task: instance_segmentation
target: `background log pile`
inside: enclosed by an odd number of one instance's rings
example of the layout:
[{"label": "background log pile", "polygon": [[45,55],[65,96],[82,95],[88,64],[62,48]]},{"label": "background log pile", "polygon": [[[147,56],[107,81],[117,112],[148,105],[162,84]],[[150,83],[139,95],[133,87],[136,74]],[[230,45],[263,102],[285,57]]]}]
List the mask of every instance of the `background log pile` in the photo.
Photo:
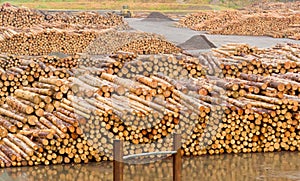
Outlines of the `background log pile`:
[{"label": "background log pile", "polygon": [[[112,139],[125,139],[125,155],[144,152],[170,149],[172,145],[171,133],[180,132],[183,138],[182,155],[194,155],[230,153],[268,152],[284,150],[300,150],[299,97],[300,86],[298,65],[300,48],[298,44],[282,44],[272,48],[259,50],[244,44],[230,44],[217,49],[212,53],[206,53],[197,58],[189,57],[185,55],[162,55],[138,56],[132,53],[120,52],[110,57],[81,55],[72,61],[68,58],[49,57],[45,56],[34,59],[26,59],[22,57],[7,56],[3,64],[1,77],[3,84],[15,88],[9,93],[4,88],[0,112],[1,139],[0,144],[0,166],[4,167],[29,165],[69,163],[85,163],[91,161],[112,160]],[[229,67],[242,67],[249,69],[229,74]],[[27,84],[14,87],[20,79],[27,81]],[[268,74],[258,71],[266,65],[273,68],[263,68],[264,71],[272,70]],[[50,63],[54,60],[59,64]],[[69,66],[70,62],[76,62]]]},{"label": "background log pile", "polygon": [[176,53],[181,52],[181,49],[169,42],[161,36],[154,34],[132,31],[128,31],[128,25],[124,22],[122,17],[112,13],[102,15],[92,12],[83,12],[70,14],[62,13],[50,14],[40,11],[4,5],[0,9],[1,24],[0,32],[0,52],[18,55],[40,56],[58,52],[71,55],[78,53],[99,54],[112,54],[118,51],[129,51],[140,54]]},{"label": "background log pile", "polygon": [[83,12],[79,13],[68,15],[64,13],[58,13],[51,15],[49,14],[47,15],[49,23],[56,23],[73,24],[87,26],[102,26],[108,28],[117,26],[122,25],[125,23],[122,17],[117,15],[113,13],[107,13],[103,15],[100,14],[95,12]]},{"label": "background log pile", "polygon": [[1,34],[1,40],[0,51],[3,53],[7,53],[19,55],[46,55],[52,52],[61,52],[67,54],[73,54],[82,52],[96,37],[99,31],[91,30],[83,30],[79,31],[72,29],[59,29],[55,28],[45,29],[42,27],[36,27],[36,29],[32,28],[24,31],[17,32],[11,29],[7,29],[6,31]]},{"label": "background log pile", "polygon": [[62,29],[58,28],[46,28],[42,26],[37,26],[33,28],[19,31],[11,29],[4,29],[0,35],[0,52],[18,55],[32,55],[30,56],[47,55],[53,52],[60,52],[73,55],[77,53],[81,53],[83,52],[91,54],[110,54],[115,53],[120,50],[131,51],[140,54],[176,53],[180,52],[182,50],[173,44],[167,41],[162,37],[155,34],[151,34],[139,32],[133,32],[119,31],[111,29],[107,30],[85,29],[78,30],[71,28],[66,28]]},{"label": "background log pile", "polygon": [[245,8],[248,9],[256,11],[268,10],[285,11],[294,10],[298,11],[300,8],[300,3],[299,1],[289,2],[270,2],[264,1],[266,2],[258,2],[254,3],[248,7]]},{"label": "background log pile", "polygon": [[23,8],[11,7],[13,6],[8,7],[3,5],[0,8],[0,25],[5,27],[10,26],[18,28],[30,27],[44,22],[45,21],[44,16],[40,13],[38,13],[29,9],[24,7]]},{"label": "background log pile", "polygon": [[12,27],[20,29],[21,28],[30,28],[30,27],[46,23],[56,24],[57,23],[62,23],[67,25],[71,25],[92,26],[100,26],[104,28],[109,28],[125,24],[122,17],[112,13],[101,14],[93,12],[83,12],[75,14],[58,13],[52,14],[47,13],[36,10],[34,10],[24,7],[16,7],[12,6],[2,5],[0,8],[0,26],[5,27]]},{"label": "background log pile", "polygon": [[[213,13],[208,11],[204,11],[206,12],[200,12],[196,13],[188,14],[183,18],[179,19],[178,26],[187,27],[191,28],[193,26],[197,24],[199,24],[205,21],[209,20],[214,17]],[[218,13],[217,11],[216,13]]]},{"label": "background log pile", "polygon": [[191,25],[194,24],[193,28],[192,29],[199,31],[211,31],[221,29],[219,28],[225,26],[225,24],[230,24],[230,22],[235,21],[236,21],[244,14],[239,11],[225,11],[223,12],[217,12],[212,14],[210,18],[207,19],[196,24],[197,23],[191,23]]},{"label": "background log pile", "polygon": [[151,33],[140,32],[130,31],[126,31],[106,30],[93,42],[86,48],[85,53],[92,54],[111,54],[121,50],[121,51],[132,52],[139,54],[156,54],[161,53],[166,54],[177,53],[181,52],[181,49],[177,47],[173,44],[169,42],[159,35]]},{"label": "background log pile", "polygon": [[291,25],[300,23],[300,14],[278,14],[273,12],[268,14],[264,13],[259,13],[252,15],[246,15],[237,20],[230,23],[221,28],[221,29],[213,31],[210,31],[210,33],[215,34],[222,34],[247,35],[266,35],[271,36],[275,38],[286,38],[284,37],[293,38],[290,36],[288,37],[288,35],[284,34],[285,29]]},{"label": "background log pile", "polygon": [[[288,11],[290,6],[287,5],[284,10],[275,10],[263,11],[261,8],[261,11],[254,11],[251,9],[236,11],[202,12],[189,14],[185,17],[179,20],[180,26],[187,27],[195,30],[202,31],[207,31],[212,34],[237,35],[252,35],[267,36],[271,36],[275,38],[289,38],[299,40],[299,31],[300,17],[299,12],[297,8],[293,11]],[[289,4],[296,6],[294,7],[299,7],[299,2],[291,3]]]},{"label": "background log pile", "polygon": [[[231,78],[239,77],[241,73],[248,74],[253,74],[263,76],[269,76],[273,74],[278,74],[295,73],[299,72],[299,45],[293,44],[278,44],[277,46],[267,49],[260,49],[243,44],[230,44],[213,50],[220,59],[220,67],[222,68],[222,72],[225,77],[233,77]],[[242,53],[240,51],[242,46],[247,51]]]}]

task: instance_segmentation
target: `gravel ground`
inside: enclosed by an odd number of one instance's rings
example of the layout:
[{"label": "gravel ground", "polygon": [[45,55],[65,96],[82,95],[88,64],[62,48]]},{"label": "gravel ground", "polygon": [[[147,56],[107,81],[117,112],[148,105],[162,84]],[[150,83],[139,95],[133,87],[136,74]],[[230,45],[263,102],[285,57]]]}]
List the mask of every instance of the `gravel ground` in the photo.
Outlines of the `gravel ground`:
[{"label": "gravel ground", "polygon": [[[260,48],[265,48],[273,46],[279,43],[289,42],[296,43],[300,43],[299,41],[288,39],[273,38],[264,36],[246,36],[224,35],[213,35],[205,34],[205,32],[195,31],[185,28],[180,28],[176,27],[175,22],[177,21],[165,21],[167,20],[159,21],[140,21],[143,19],[133,18],[124,19],[130,24],[128,25],[137,30],[154,33],[160,34],[166,37],[170,41],[178,45],[184,42],[190,38],[195,35],[204,34],[212,43],[218,47],[227,43],[247,43],[253,46],[256,46]],[[194,50],[193,50],[193,52],[198,52]],[[204,50],[197,50],[202,51]]]}]

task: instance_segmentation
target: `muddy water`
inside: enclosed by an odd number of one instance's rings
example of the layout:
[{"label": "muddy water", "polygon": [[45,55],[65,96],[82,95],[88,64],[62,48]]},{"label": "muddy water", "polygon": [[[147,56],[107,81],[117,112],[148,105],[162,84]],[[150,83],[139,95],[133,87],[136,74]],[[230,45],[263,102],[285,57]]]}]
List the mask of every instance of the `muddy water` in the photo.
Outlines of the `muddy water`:
[{"label": "muddy water", "polygon": [[[278,152],[276,153],[262,153],[230,155],[222,155],[195,157],[188,157],[184,158],[183,162],[182,181],[194,181],[198,180],[205,181],[251,181],[255,180],[274,181],[293,181],[300,180],[300,152]],[[44,181],[48,180],[65,181],[82,181],[86,180],[91,181],[97,181],[101,180],[108,181],[112,180],[112,162],[103,162],[101,163],[92,163],[80,165],[63,165],[47,166],[29,167],[0,169],[0,181],[22,180],[23,181]],[[154,163],[138,165],[125,164],[124,173],[124,180],[143,181],[172,181],[172,159],[165,159]]]}]

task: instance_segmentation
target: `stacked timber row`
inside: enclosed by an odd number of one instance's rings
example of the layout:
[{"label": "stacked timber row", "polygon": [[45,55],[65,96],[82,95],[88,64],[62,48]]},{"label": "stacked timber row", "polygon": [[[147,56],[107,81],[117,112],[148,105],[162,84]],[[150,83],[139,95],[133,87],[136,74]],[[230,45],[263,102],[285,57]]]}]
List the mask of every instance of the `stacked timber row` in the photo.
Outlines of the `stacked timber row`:
[{"label": "stacked timber row", "polygon": [[180,19],[178,23],[178,26],[187,27],[191,28],[193,26],[197,24],[199,24],[207,20],[209,20],[214,17],[213,13],[211,12],[197,12],[199,13],[194,13],[188,14],[183,18]]},{"label": "stacked timber row", "polygon": [[[220,29],[220,27],[222,27],[229,23],[233,21],[238,21],[238,20],[243,14],[242,12],[238,11],[226,11],[222,12],[219,12],[215,15],[211,17],[206,20],[200,22],[196,24],[194,24],[193,29],[199,31],[209,31],[209,32]],[[189,23],[192,24],[192,22]]]},{"label": "stacked timber row", "polygon": [[49,29],[45,29],[38,27],[35,29],[28,29],[28,31],[23,30],[19,32],[9,29],[3,32],[0,37],[1,41],[0,52],[4,53],[8,53],[18,55],[30,55],[34,56],[41,55],[46,55],[52,52],[61,52],[67,54],[73,54],[82,52],[97,36],[98,32],[94,30],[86,30],[80,31],[69,29],[55,29],[57,28]]},{"label": "stacked timber row", "polygon": [[190,28],[195,30],[202,31],[207,31],[212,34],[237,35],[252,35],[267,36],[271,36],[275,38],[287,38],[298,39],[299,35],[299,31],[297,28],[300,22],[300,17],[298,11],[290,12],[279,12],[275,11],[265,12],[239,11],[222,11],[218,12],[202,12],[198,13],[190,14],[180,20],[179,23],[182,26]]},{"label": "stacked timber row", "polygon": [[119,26],[125,24],[123,20],[122,16],[118,16],[117,14],[111,13],[107,13],[102,15],[98,13],[94,12],[82,12],[74,14],[68,15],[64,13],[48,14],[46,16],[47,20],[49,20],[49,23],[54,23],[73,24],[85,26],[103,26],[107,28]]},{"label": "stacked timber row", "polygon": [[245,8],[250,10],[257,11],[264,11],[269,10],[274,11],[285,11],[296,10],[296,11],[300,9],[300,3],[299,1],[291,2],[269,2],[266,1],[262,2],[257,2],[252,4],[248,7]]},{"label": "stacked timber row", "polygon": [[133,51],[140,54],[163,53],[178,53],[182,50],[173,44],[167,41],[162,37],[155,34],[132,32],[118,31],[111,29],[107,30],[87,29],[78,30],[71,27],[63,29],[50,27],[49,28],[42,26],[37,26],[34,28],[16,31],[8,28],[1,32],[0,37],[0,52],[18,55],[29,55],[34,56],[47,55],[53,52],[60,52],[73,55],[77,53],[100,54],[110,54],[115,53],[120,50],[129,51]]},{"label": "stacked timber row", "polygon": [[44,22],[44,16],[41,14],[31,10],[27,8],[18,8],[11,6],[6,6],[6,4],[3,4],[0,8],[0,26],[10,26],[18,28],[30,27]]},{"label": "stacked timber row", "polygon": [[166,75],[173,79],[187,79],[191,77],[205,77],[209,67],[205,65],[202,65],[199,59],[182,55],[171,56],[161,55],[152,55],[148,56],[140,56],[133,61],[128,62],[123,66],[119,69],[114,68],[114,72],[120,77],[128,78],[132,78],[136,75],[141,75],[148,76],[154,74],[161,74]]},{"label": "stacked timber row", "polygon": [[[79,68],[56,68],[40,64],[32,60],[26,61],[31,68],[24,71],[34,72],[38,72],[38,76],[28,85],[19,87],[4,98],[0,108],[0,127],[1,131],[0,150],[0,167],[14,166],[67,163],[71,162],[82,163],[112,159],[113,139],[121,139],[125,141],[125,155],[129,154],[170,149],[172,145],[171,133],[180,132],[182,136],[182,154],[189,156],[194,155],[232,153],[267,152],[286,150],[295,151],[300,150],[299,95],[300,90],[299,69],[295,67],[292,72],[280,72],[263,75],[242,72],[235,77],[225,76],[220,72],[213,74],[215,68],[225,71],[222,65],[224,59],[237,61],[231,65],[245,64],[247,56],[255,56],[262,65],[275,57],[282,61],[285,56],[294,58],[287,62],[293,62],[298,66],[300,46],[295,44],[283,44],[273,48],[259,50],[243,45],[229,45],[222,47],[221,53],[207,53],[200,56],[198,60],[184,55],[135,56],[135,54],[122,52],[105,59],[101,63],[101,57],[95,57],[86,63],[79,63]],[[182,71],[176,76],[171,73],[175,65],[181,71],[188,70],[186,78],[181,76]],[[44,70],[48,70],[47,74],[38,71],[36,65],[44,66]],[[12,68],[18,70],[25,66],[21,65],[9,68],[5,73]],[[277,67],[281,65],[281,61],[272,63]],[[203,69],[207,74],[198,74]],[[115,71],[107,71],[111,67]],[[198,63],[202,66],[197,68]]]},{"label": "stacked timber row", "polygon": [[216,34],[224,34],[229,35],[227,34],[244,35],[268,35],[277,38],[281,38],[285,37],[284,30],[288,27],[294,24],[299,24],[300,22],[300,13],[296,14],[277,14],[272,12],[268,14],[264,13],[259,13],[252,15],[246,15],[236,22],[231,23],[227,25],[226,25],[222,28],[220,30],[212,31],[209,33]]},{"label": "stacked timber row", "polygon": [[264,76],[268,76],[274,74],[280,74],[295,73],[299,72],[300,68],[299,59],[299,45],[295,44],[279,44],[272,48],[262,50],[255,47],[250,47],[249,45],[241,44],[229,44],[221,47],[217,49],[213,49],[215,56],[219,57],[220,61],[220,66],[222,70],[222,74],[226,77],[230,77],[232,78],[239,77],[241,73],[248,74],[252,74]]},{"label": "stacked timber row", "polygon": [[129,31],[106,30],[99,36],[86,48],[85,53],[92,55],[107,54],[111,54],[116,52],[120,50],[127,52],[131,52],[139,54],[157,54],[161,53],[166,54],[178,53],[182,50],[173,44],[169,42],[163,37],[159,35],[151,33]]},{"label": "stacked timber row", "polygon": [[124,22],[122,17],[112,13],[107,13],[103,15],[97,13],[87,12],[83,12],[75,14],[71,14],[61,13],[51,14],[40,11],[30,9],[25,7],[20,7],[22,8],[11,6],[6,3],[1,6],[0,11],[0,26],[5,27],[12,27],[20,29],[23,28],[29,28],[37,25],[51,23],[51,24],[62,23],[66,25],[71,25],[76,24],[74,25],[89,26],[99,26],[103,27],[108,28],[124,25]]}]

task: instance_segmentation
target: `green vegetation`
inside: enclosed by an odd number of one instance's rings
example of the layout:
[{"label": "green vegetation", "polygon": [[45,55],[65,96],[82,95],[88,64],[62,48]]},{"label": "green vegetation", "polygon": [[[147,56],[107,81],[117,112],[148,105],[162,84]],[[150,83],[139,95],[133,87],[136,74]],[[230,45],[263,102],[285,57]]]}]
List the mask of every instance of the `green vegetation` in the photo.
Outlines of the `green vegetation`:
[{"label": "green vegetation", "polygon": [[155,11],[170,12],[192,12],[202,10],[217,10],[227,8],[226,4],[222,3],[217,3],[210,4],[210,0],[149,0],[112,0],[114,1],[106,0],[4,0],[0,0],[1,3],[8,2],[15,5],[20,6],[25,6],[30,8],[45,9],[75,9],[84,10],[82,9],[91,10],[117,10],[121,9],[122,5],[129,5],[129,8],[134,11],[152,11],[157,10]]}]

